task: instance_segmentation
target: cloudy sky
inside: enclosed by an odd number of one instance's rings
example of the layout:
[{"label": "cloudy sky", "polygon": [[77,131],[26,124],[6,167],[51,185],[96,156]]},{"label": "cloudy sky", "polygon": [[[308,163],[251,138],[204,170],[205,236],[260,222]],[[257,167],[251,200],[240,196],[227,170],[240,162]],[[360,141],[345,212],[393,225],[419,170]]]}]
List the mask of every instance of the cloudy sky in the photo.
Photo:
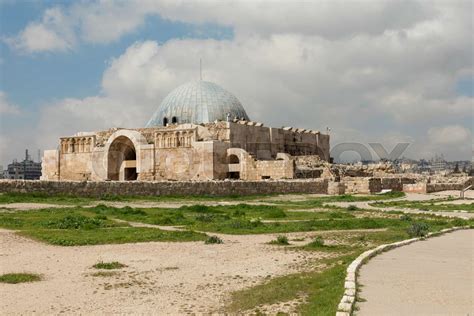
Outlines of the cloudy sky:
[{"label": "cloudy sky", "polygon": [[470,160],[472,155],[473,111],[473,1],[442,0],[352,1],[177,1],[173,0],[75,1],[0,0],[0,142],[1,164],[5,165],[14,158],[23,158],[25,147],[31,150],[56,148],[60,136],[112,127],[143,127],[165,95],[176,86],[199,77],[199,58],[203,60],[203,78],[217,83],[238,96],[252,119],[273,126],[292,126],[323,130],[331,128],[331,146],[345,142],[380,143],[389,151],[399,142],[411,143],[404,155],[413,158],[429,158],[438,153],[450,160]]}]

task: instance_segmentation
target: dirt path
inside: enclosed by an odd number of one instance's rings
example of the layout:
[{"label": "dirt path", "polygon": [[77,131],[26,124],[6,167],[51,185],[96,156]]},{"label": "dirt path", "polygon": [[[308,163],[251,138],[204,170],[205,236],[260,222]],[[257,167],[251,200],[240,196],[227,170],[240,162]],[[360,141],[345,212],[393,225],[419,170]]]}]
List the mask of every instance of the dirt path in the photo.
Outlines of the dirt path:
[{"label": "dirt path", "polygon": [[[217,245],[206,245],[202,242],[186,242],[182,243],[154,242],[130,244],[71,247],[51,246],[18,236],[7,230],[0,230],[0,273],[26,272],[41,273],[44,277],[43,281],[27,284],[0,284],[0,314],[57,314],[62,312],[70,314],[153,314],[158,311],[163,314],[207,313],[222,310],[231,292],[261,283],[268,278],[308,269],[310,262],[327,254],[286,249],[265,244],[276,235],[251,235],[237,236],[221,235],[225,244]],[[92,276],[96,270],[90,267],[101,260],[106,261],[118,261],[129,266],[111,276],[104,277]],[[287,234],[292,238],[303,234]]]},{"label": "dirt path", "polygon": [[474,315],[474,230],[462,230],[409,245],[378,255],[361,268],[359,281],[363,286],[360,295],[366,302],[358,303],[359,309],[357,316],[372,315]]}]

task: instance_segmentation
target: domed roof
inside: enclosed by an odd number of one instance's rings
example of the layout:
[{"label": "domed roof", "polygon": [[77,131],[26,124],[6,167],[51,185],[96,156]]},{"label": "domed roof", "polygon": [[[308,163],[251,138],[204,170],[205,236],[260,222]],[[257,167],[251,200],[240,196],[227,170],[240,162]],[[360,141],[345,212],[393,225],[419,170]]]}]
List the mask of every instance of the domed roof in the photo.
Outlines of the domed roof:
[{"label": "domed roof", "polygon": [[145,127],[162,126],[168,123],[208,123],[217,120],[225,121],[229,112],[231,120],[237,117],[241,119],[249,120],[249,119],[243,107],[239,101],[235,96],[218,85],[214,83],[200,80],[201,81],[194,81],[181,85],[168,94],[157,109]]}]

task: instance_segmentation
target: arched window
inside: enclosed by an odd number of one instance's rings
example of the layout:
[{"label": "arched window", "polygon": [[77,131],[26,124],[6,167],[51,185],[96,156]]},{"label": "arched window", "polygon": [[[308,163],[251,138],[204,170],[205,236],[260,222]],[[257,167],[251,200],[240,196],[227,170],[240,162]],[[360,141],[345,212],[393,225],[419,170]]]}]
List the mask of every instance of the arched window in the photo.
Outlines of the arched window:
[{"label": "arched window", "polygon": [[169,118],[165,117],[163,119],[163,126],[167,126],[168,124],[168,119]]},{"label": "arched window", "polygon": [[234,154],[233,154],[229,156],[229,164],[239,164],[240,162],[238,156]]},{"label": "arched window", "polygon": [[172,119],[172,124],[176,124],[178,122],[177,117],[173,116]]}]

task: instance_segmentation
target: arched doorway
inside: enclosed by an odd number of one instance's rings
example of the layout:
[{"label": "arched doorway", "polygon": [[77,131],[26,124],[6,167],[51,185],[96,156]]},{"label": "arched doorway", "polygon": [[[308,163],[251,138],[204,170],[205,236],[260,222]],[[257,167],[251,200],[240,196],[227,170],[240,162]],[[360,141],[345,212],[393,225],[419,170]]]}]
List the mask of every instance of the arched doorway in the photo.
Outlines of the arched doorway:
[{"label": "arched doorway", "polygon": [[108,179],[111,180],[126,181],[130,181],[137,180],[137,164],[136,151],[135,147],[133,143],[128,137],[124,136],[119,136],[112,142],[109,148],[108,153]]},{"label": "arched doorway", "polygon": [[240,161],[239,157],[235,154],[232,154],[228,156],[229,171],[227,177],[227,178],[232,179],[240,179]]},{"label": "arched doorway", "polygon": [[163,119],[163,126],[167,126],[168,124],[168,119],[169,118],[165,117]]}]

